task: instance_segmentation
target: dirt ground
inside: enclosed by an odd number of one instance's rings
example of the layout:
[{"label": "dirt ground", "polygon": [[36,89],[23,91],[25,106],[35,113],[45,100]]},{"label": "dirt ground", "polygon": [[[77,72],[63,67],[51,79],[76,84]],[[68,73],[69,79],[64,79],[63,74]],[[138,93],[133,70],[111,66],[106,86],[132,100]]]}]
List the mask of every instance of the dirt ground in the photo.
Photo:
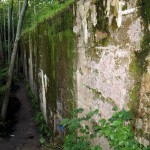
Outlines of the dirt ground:
[{"label": "dirt ground", "polygon": [[16,114],[17,117],[16,118],[17,122],[15,126],[13,127],[15,128],[13,133],[12,133],[7,137],[0,137],[0,150],[40,150],[39,136],[36,125],[32,119],[33,118],[33,114],[32,107],[28,99],[25,91],[25,87],[23,83],[21,82],[17,85],[19,85],[19,89],[16,91],[16,95],[19,100],[20,100],[21,104],[21,106],[19,110]]}]

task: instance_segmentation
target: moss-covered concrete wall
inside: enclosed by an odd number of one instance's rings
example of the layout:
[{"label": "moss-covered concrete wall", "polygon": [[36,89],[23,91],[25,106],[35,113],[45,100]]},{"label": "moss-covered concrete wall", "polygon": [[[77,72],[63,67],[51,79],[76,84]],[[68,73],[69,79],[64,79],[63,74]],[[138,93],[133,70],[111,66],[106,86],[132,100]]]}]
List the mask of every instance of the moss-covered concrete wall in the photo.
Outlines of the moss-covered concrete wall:
[{"label": "moss-covered concrete wall", "polygon": [[[150,100],[146,93],[149,93],[150,89],[149,75],[148,70],[149,52],[149,38],[144,38],[149,36],[148,22],[146,26],[142,14],[150,14],[140,8],[147,8],[148,3],[144,5],[136,0],[130,1],[108,0],[86,0],[88,1],[80,0],[77,2],[76,17],[76,25],[73,27],[77,37],[78,60],[76,76],[77,76],[77,107],[83,107],[87,112],[91,109],[99,109],[103,117],[108,118],[112,115],[114,106],[116,106],[120,109],[124,108],[130,110],[135,120],[134,125],[135,129],[137,129],[139,110],[139,106],[142,105],[142,112],[148,115],[142,116],[140,130],[139,138],[141,134],[145,137],[140,141],[146,145],[149,145],[149,134],[150,128],[148,107]],[[106,146],[106,142],[101,141],[101,145],[103,145],[104,149],[110,149]],[[148,30],[145,33],[145,27]]]},{"label": "moss-covered concrete wall", "polygon": [[33,30],[29,32],[22,36],[21,41],[22,50],[24,53],[24,65],[26,77],[29,79],[32,90],[39,102],[41,109],[48,124],[50,124],[51,129],[54,129],[54,134],[56,133],[57,128],[60,123],[62,117],[67,117],[69,112],[75,105],[75,94],[74,73],[73,75],[75,56],[75,35],[73,32],[73,5],[72,5],[64,11],[53,18],[47,20],[40,24]]},{"label": "moss-covered concrete wall", "polygon": [[[74,107],[81,107],[85,109],[85,112],[95,109],[99,109],[103,117],[108,118],[112,115],[114,107],[129,109],[135,118],[134,128],[141,131],[144,138],[139,140],[146,145],[148,145],[149,129],[149,121],[148,117],[149,113],[148,108],[150,88],[149,71],[150,64],[149,63],[149,44],[147,36],[149,32],[149,22],[146,23],[141,14],[142,4],[135,0],[131,1],[107,0],[78,0],[75,5],[72,5],[67,9],[58,15],[45,21],[37,26],[36,28],[23,36],[21,41],[22,48],[24,52],[24,63],[26,75],[29,79],[33,90],[39,101],[46,120],[53,126],[55,131],[62,117],[67,116],[69,111]],[[102,139],[101,144],[105,150],[109,149],[109,146]],[[141,110],[148,115],[141,119]]]}]

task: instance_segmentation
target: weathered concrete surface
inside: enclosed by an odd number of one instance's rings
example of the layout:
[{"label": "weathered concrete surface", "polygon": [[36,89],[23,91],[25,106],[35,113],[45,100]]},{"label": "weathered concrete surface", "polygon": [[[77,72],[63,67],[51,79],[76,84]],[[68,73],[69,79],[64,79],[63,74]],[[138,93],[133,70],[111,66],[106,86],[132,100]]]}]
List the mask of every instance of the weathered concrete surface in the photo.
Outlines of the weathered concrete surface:
[{"label": "weathered concrete surface", "polygon": [[150,142],[150,134],[149,136],[150,130],[150,54],[149,54],[146,59],[147,59],[148,63],[147,72],[143,75],[141,83],[140,97],[140,101],[139,105],[137,118],[136,121],[136,126],[135,124],[137,131],[137,136],[140,142],[147,146],[148,145],[150,145],[149,140]]},{"label": "weathered concrete surface", "polygon": [[[141,41],[145,35],[143,31],[144,25],[142,18],[138,13],[140,7],[136,6],[136,0],[131,1],[107,0],[85,0],[78,0],[75,5],[71,5],[71,7],[55,17],[44,22],[37,27],[33,32],[29,33],[22,38],[22,41],[26,40],[26,44],[24,44],[24,62],[26,75],[29,79],[34,92],[40,100],[40,105],[46,120],[54,129],[57,133],[57,127],[63,117],[68,115],[68,113],[73,107],[84,108],[86,113],[90,110],[99,109],[103,118],[110,118],[113,112],[113,107],[116,106],[120,109],[124,108],[129,109],[133,114],[135,118],[135,128],[141,129],[144,138],[139,140],[146,145],[149,144],[147,136],[144,136],[145,134],[149,136],[149,128],[150,124],[148,115],[143,114],[149,114],[150,73],[149,68],[150,64],[148,63],[146,67],[147,72],[143,74],[142,70],[141,59],[145,62],[146,58],[149,62],[149,51],[144,56],[141,47]],[[108,144],[104,144],[103,149],[109,149]],[[142,116],[147,116],[145,117],[141,119]]]},{"label": "weathered concrete surface", "polygon": [[71,6],[53,18],[46,21],[38,25],[38,27],[32,31],[24,35],[21,40],[21,43],[24,54],[24,68],[26,76],[29,79],[32,90],[36,97],[39,102],[39,104],[44,115],[45,119],[50,126],[53,131],[54,129],[54,134],[57,134],[58,125],[59,125],[62,118],[68,116],[68,112],[75,107],[75,87],[73,70],[75,69],[74,67],[75,53],[74,49],[75,39],[75,35],[73,32],[73,20],[74,16],[73,11],[73,4]]},{"label": "weathered concrete surface", "polygon": [[[76,19],[76,24],[74,27],[74,32],[76,33],[78,40],[77,48],[78,52],[78,60],[76,76],[77,76],[77,104],[78,108],[83,107],[86,111],[90,111],[92,109],[99,109],[103,117],[108,118],[112,115],[114,106],[118,106],[120,108],[131,109],[131,112],[134,111],[135,118],[137,117],[136,113],[139,114],[138,106],[142,108],[142,113],[149,113],[149,97],[144,93],[149,93],[150,90],[149,73],[141,75],[137,79],[138,71],[132,66],[135,66],[133,59],[137,59],[135,53],[141,51],[141,41],[144,35],[143,30],[143,20],[138,14],[139,9],[136,5],[136,0],[131,2],[120,1],[116,0],[112,1],[109,0],[100,2],[87,0],[87,1],[80,0],[77,2]],[[142,132],[149,135],[150,127],[148,114],[144,119],[138,120],[142,122],[141,128]],[[132,90],[136,88],[137,80],[141,82],[141,86],[136,90]],[[146,138],[145,136],[143,144],[147,145],[149,144],[147,136]],[[140,103],[137,99],[135,102],[135,95],[140,95]],[[109,149],[106,145],[102,149]],[[123,5],[126,5],[126,8],[122,8]]]},{"label": "weathered concrete surface", "polygon": [[[107,118],[111,117],[112,111],[112,107],[115,105],[119,106],[120,109],[126,106],[129,96],[129,92],[132,85],[132,81],[130,78],[129,67],[131,60],[131,56],[134,51],[140,50],[140,41],[142,37],[140,18],[137,17],[135,12],[131,14],[125,16],[122,21],[122,25],[119,29],[118,26],[113,32],[112,27],[114,25],[110,25],[104,32],[103,28],[98,28],[96,25],[98,21],[93,21],[93,14],[97,17],[97,12],[95,12],[96,4],[94,4],[89,1],[78,1],[77,5],[77,9],[76,26],[74,27],[78,36],[78,46],[77,44],[79,58],[78,59],[77,81],[78,89],[78,103],[78,107],[84,106],[83,107],[88,110],[92,107],[99,108],[102,114]],[[103,46],[103,43],[99,42],[98,38],[101,40],[105,38],[105,37],[109,38],[109,42]],[[112,14],[108,14],[111,16],[108,18],[112,18]],[[112,21],[108,20],[105,24]],[[96,29],[93,30],[94,25]],[[86,105],[82,105],[86,102]],[[112,7],[110,6],[104,6],[107,7]],[[106,11],[105,9],[101,11]],[[108,17],[104,15],[103,17]],[[97,32],[91,32],[96,31]]]}]

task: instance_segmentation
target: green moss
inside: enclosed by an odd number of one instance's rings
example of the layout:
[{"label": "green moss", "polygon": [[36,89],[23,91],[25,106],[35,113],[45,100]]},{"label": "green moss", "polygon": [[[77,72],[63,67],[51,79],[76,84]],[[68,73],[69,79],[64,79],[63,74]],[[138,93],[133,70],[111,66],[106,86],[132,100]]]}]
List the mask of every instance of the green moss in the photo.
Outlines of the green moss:
[{"label": "green moss", "polygon": [[60,14],[55,14],[53,17],[38,24],[35,28],[31,28],[30,31],[23,34],[21,38],[22,42],[21,43],[24,48],[27,54],[27,68],[29,68],[28,64],[29,52],[29,34],[33,33],[32,40],[32,46],[34,47],[33,51],[34,63],[33,65],[35,70],[34,71],[35,75],[34,80],[36,80],[34,83],[36,84],[37,92],[40,96],[41,92],[41,79],[39,75],[40,71],[42,70],[44,74],[48,77],[48,83],[46,95],[47,105],[47,116],[51,118],[47,121],[53,131],[54,120],[53,116],[58,110],[63,116],[67,116],[69,111],[76,107],[74,89],[75,83],[73,80],[73,71],[76,69],[74,65],[75,55],[74,49],[75,45],[74,46],[75,40],[75,35],[72,31],[73,27],[73,5],[68,5],[69,7],[62,10]]},{"label": "green moss", "polygon": [[139,8],[139,15],[142,16],[143,20],[144,20],[144,24],[147,25],[148,25],[148,24],[150,21],[150,2],[147,0],[139,0],[137,1],[137,5]]},{"label": "green moss", "polygon": [[107,36],[107,37],[101,40],[102,47],[103,45],[104,47],[108,45],[109,43],[109,36]]},{"label": "green moss", "polygon": [[124,6],[122,8],[123,11],[127,9],[127,1]]},{"label": "green moss", "polygon": [[150,139],[150,135],[148,133],[144,133],[142,129],[138,129],[137,131],[136,129],[136,136],[138,136],[143,137],[149,141]]},{"label": "green moss", "polygon": [[99,58],[101,57],[101,51],[96,48],[92,48],[94,47],[90,48],[86,51],[86,55],[91,57],[91,60],[93,60],[97,62],[99,62]]},{"label": "green moss", "polygon": [[140,97],[141,79],[144,73],[144,72],[148,71],[146,70],[147,68],[147,61],[145,60],[147,55],[148,54],[146,50],[143,50],[139,52],[134,52],[134,54],[131,59],[132,59],[132,62],[130,63],[129,70],[134,80],[134,85],[129,94],[130,95],[130,99],[131,99],[128,105],[134,117],[136,118],[139,105],[140,99]]},{"label": "green moss", "polygon": [[135,118],[136,118],[138,114],[137,113],[139,107],[140,97],[140,83],[136,83],[133,88],[133,90],[132,88],[129,94],[131,100],[130,101],[128,105],[128,107],[129,107],[131,112],[134,117]]},{"label": "green moss", "polygon": [[[106,3],[104,4],[103,0],[99,0],[101,1],[96,1],[96,2],[95,6],[96,4],[97,18],[97,23],[95,28],[94,25],[91,32],[93,32],[93,37],[92,39],[92,35],[88,42],[90,46],[89,45],[89,49],[88,47],[86,51],[86,56],[91,58],[91,60],[93,60],[97,62],[99,62],[99,58],[101,57],[101,50],[100,50],[94,47],[100,46],[99,45],[103,46],[107,46],[109,43],[110,37],[109,28],[109,24],[107,15],[106,6],[107,6]],[[89,11],[89,15],[91,12],[92,11]],[[96,36],[97,34],[97,40],[96,38],[95,34]],[[94,37],[94,41],[93,39]]]},{"label": "green moss", "polygon": [[148,55],[150,52],[149,46],[150,36],[148,28],[148,24],[150,20],[150,6],[149,8],[150,3],[146,0],[140,1],[142,0],[139,0],[137,6],[140,8],[139,15],[143,17],[142,18],[144,23],[144,31],[143,29],[144,35],[141,41],[141,50],[137,52],[134,52],[133,56],[132,57],[132,61],[129,67],[129,70],[135,82],[134,83],[134,87],[131,89],[130,94],[130,101],[128,105],[135,119],[138,114],[138,110],[139,106],[140,98],[141,81],[143,74],[147,72],[147,68],[148,62],[146,59]]},{"label": "green moss", "polygon": [[129,70],[132,75],[133,76],[137,78],[139,77],[140,74],[141,76],[141,69],[138,62],[139,61],[135,54],[135,52],[131,58],[132,61],[131,62],[129,68]]},{"label": "green moss", "polygon": [[113,16],[112,20],[111,25],[112,30],[114,31],[118,28],[116,20],[116,16]]},{"label": "green moss", "polygon": [[101,44],[103,45],[101,46],[107,46],[109,41],[109,23],[108,18],[106,12],[107,14],[106,7],[108,5],[104,4],[103,0],[100,0],[96,2],[97,16],[97,22],[96,29],[100,30],[99,31],[107,33],[107,36],[103,39],[98,42]]},{"label": "green moss", "polygon": [[92,91],[92,92],[95,96],[95,98],[99,98],[101,101],[106,102],[110,104],[114,107],[118,107],[117,106],[114,100],[108,97],[109,98],[105,98],[100,91],[97,90],[99,89],[95,89],[85,85],[88,89]]},{"label": "green moss", "polygon": [[110,13],[113,14],[115,13],[115,6],[112,6],[111,4],[110,9]]},{"label": "green moss", "polygon": [[22,35],[33,30],[40,24],[48,20],[50,19],[48,18],[52,18],[57,15],[58,15],[63,12],[64,12],[66,8],[67,10],[70,6],[71,5],[74,3],[74,0],[67,0],[63,3],[59,4],[56,3],[56,6],[53,6],[53,8],[47,7],[47,8],[45,7],[43,11],[44,12],[39,13],[37,18],[38,18],[34,23],[33,21],[33,17],[34,17],[36,16],[31,16],[27,19],[26,20],[28,21],[30,17],[31,21],[32,22],[23,23],[28,25],[25,26],[24,24],[24,29]]}]

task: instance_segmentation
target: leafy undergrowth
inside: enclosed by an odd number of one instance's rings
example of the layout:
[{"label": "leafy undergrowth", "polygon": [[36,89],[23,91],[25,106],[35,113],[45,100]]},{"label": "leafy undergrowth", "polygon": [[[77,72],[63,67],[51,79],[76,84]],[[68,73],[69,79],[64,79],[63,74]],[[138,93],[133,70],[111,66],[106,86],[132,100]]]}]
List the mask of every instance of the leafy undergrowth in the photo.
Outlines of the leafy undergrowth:
[{"label": "leafy undergrowth", "polygon": [[44,117],[39,107],[38,102],[35,98],[31,90],[29,83],[26,80],[25,84],[26,82],[26,91],[27,95],[31,101],[34,112],[34,116],[33,120],[37,123],[39,134],[40,132],[40,137],[39,141],[41,145],[45,146],[50,141],[51,135],[50,131],[47,125]]},{"label": "leafy undergrowth", "polygon": [[23,27],[23,34],[24,34],[29,31],[33,30],[39,23],[41,23],[46,20],[53,17],[54,16],[58,14],[68,7],[71,4],[76,0],[66,0],[62,3],[58,2],[60,1],[54,0],[52,3],[48,2],[41,7],[37,10],[36,14],[30,12],[33,11],[33,8],[28,8],[26,15],[25,21]]},{"label": "leafy undergrowth", "polygon": [[[7,136],[14,130],[13,128],[16,122],[15,113],[19,110],[20,106],[20,102],[16,96],[15,95],[16,90],[18,89],[17,82],[18,80],[16,76],[13,76],[11,92],[9,97],[9,101],[7,110],[6,122],[0,122],[0,136]],[[0,111],[2,106],[2,105],[5,94],[6,81],[7,79],[8,68],[7,67],[0,70]]]},{"label": "leafy undergrowth", "polygon": [[53,135],[48,127],[48,125],[47,125],[44,117],[42,113],[38,104],[38,102],[35,98],[32,92],[28,81],[26,79],[25,81],[26,87],[26,91],[27,95],[31,101],[34,112],[34,116],[33,120],[37,123],[38,130],[40,134],[40,138],[39,141],[41,145],[41,150],[62,150],[62,148],[56,145],[54,145],[54,140],[52,135]]},{"label": "leafy undergrowth", "polygon": [[[48,149],[55,150],[102,150],[101,145],[99,144],[95,146],[92,145],[91,140],[93,140],[101,137],[102,136],[106,137],[108,139],[110,147],[112,147],[116,150],[149,150],[150,148],[150,147],[145,147],[136,140],[134,133],[132,129],[132,125],[133,119],[129,111],[124,110],[118,111],[117,109],[113,109],[116,111],[109,120],[108,120],[101,118],[101,115],[98,110],[92,111],[91,111],[85,115],[82,115],[83,111],[84,111],[82,108],[73,110],[71,113],[71,119],[69,118],[63,119],[62,123],[61,123],[66,133],[64,139],[64,144],[60,147],[54,146],[52,141],[50,142],[52,135],[45,121],[44,117],[39,108],[37,102],[34,97],[30,89],[30,87],[27,83],[27,92],[30,99],[32,100],[32,104],[35,111],[35,115],[34,119],[37,124],[38,124],[38,128],[40,133],[40,142],[43,146],[42,145],[42,150],[50,150]],[[99,121],[97,122],[94,121],[92,117],[96,115],[98,118],[99,116]]]},{"label": "leafy undergrowth", "polygon": [[[115,113],[109,120],[103,119],[99,119],[98,123],[93,123],[92,127],[91,125],[93,121],[92,117],[95,115],[101,116],[98,110],[92,111],[82,117],[78,117],[76,116],[83,112],[83,109],[76,109],[71,113],[72,117],[72,119],[63,119],[62,124],[67,131],[67,133],[64,140],[63,150],[84,150],[82,149],[91,150],[100,150],[102,149],[100,145],[94,146],[93,147],[90,141],[95,138],[99,137],[104,136],[108,139],[110,147],[112,147],[116,150],[149,150],[150,148],[150,147],[145,147],[142,145],[137,141],[136,140],[130,124],[133,120],[131,115],[128,111],[124,110]],[[78,135],[77,133],[78,130]]]},{"label": "leafy undergrowth", "polygon": [[5,91],[6,80],[8,68],[4,68],[0,70],[0,109],[2,105],[2,102],[4,101],[2,101],[4,97]]},{"label": "leafy undergrowth", "polygon": [[[45,121],[44,117],[39,108],[37,102],[34,97],[30,89],[30,87],[27,83],[27,93],[30,99],[32,100],[32,104],[35,111],[35,115],[34,119],[37,124],[38,124],[38,128],[40,133],[40,143],[43,145],[42,150],[60,150],[58,149],[65,150],[102,150],[101,145],[99,145],[93,146],[91,142],[95,138],[99,138],[102,136],[106,137],[108,139],[110,147],[112,147],[116,150],[149,150],[150,148],[150,147],[145,147],[136,140],[134,133],[131,126],[133,121],[134,121],[129,111],[124,110],[118,111],[116,107],[113,111],[116,111],[109,120],[108,120],[101,118],[101,115],[98,110],[92,111],[91,111],[85,115],[82,115],[83,111],[84,111],[82,108],[73,110],[71,113],[71,119],[69,118],[63,119],[62,123],[60,124],[63,126],[64,130],[66,133],[64,139],[64,143],[61,147],[53,146],[53,142],[50,143],[51,134],[52,135]],[[98,123],[93,120],[93,116],[99,117]]]}]

